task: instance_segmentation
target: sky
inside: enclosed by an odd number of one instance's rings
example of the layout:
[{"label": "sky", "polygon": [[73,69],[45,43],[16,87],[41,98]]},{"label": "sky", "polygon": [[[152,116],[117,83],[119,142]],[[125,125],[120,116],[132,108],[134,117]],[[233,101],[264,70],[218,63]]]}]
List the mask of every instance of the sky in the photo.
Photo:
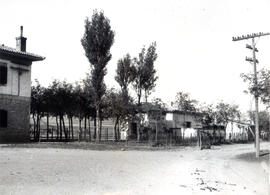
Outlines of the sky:
[{"label": "sky", "polygon": [[[112,58],[107,66],[108,72],[105,78],[106,86],[120,88],[114,79],[118,59],[128,53],[133,57],[137,56],[143,46],[149,47],[150,43],[156,41],[158,57],[155,66],[159,78],[155,89],[151,97],[159,97],[168,104],[175,100],[176,93],[180,91],[187,92],[195,99],[201,102],[215,103],[221,100],[225,102],[238,104],[242,110],[248,110],[254,106],[252,96],[243,93],[247,86],[240,77],[240,73],[247,73],[253,71],[253,65],[245,61],[246,56],[252,57],[251,51],[245,48],[246,44],[252,42],[247,40],[243,41],[233,42],[231,37],[260,32],[269,32],[270,0],[153,0],[116,0],[112,1],[106,0],[48,0],[44,1],[38,0],[0,0],[0,22],[1,26],[0,37],[0,43],[15,48],[15,38],[20,34],[19,27],[24,25],[24,35],[27,39],[27,51],[47,57],[43,62],[34,62],[32,66],[32,81],[37,78],[43,86],[47,86],[55,79],[72,82],[81,81],[90,70],[90,66],[80,41],[84,32],[84,21],[86,17],[91,17],[94,9],[103,10],[106,17],[110,18],[110,24],[115,33],[115,41],[111,49]],[[270,35],[256,39],[258,51],[257,57],[259,60],[258,69],[265,67],[270,69]]]}]

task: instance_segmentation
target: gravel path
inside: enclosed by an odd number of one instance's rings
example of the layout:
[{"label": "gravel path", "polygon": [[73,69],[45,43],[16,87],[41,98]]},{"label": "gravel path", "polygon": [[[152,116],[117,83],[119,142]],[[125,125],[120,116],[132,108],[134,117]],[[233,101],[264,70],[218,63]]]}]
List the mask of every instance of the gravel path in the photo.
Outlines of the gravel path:
[{"label": "gravel path", "polygon": [[[241,159],[238,155],[254,151],[253,144],[237,144],[214,147],[210,150],[200,150],[190,147],[178,150],[158,151],[102,151],[73,149],[41,148],[5,148],[0,146],[0,194],[51,194],[88,194],[107,195],[111,194],[118,195],[138,194],[140,195],[151,194],[155,195],[172,194],[230,194],[241,195],[256,194],[263,195],[268,194],[269,186],[269,161],[261,161]],[[269,143],[262,143],[262,149],[269,149]]]}]

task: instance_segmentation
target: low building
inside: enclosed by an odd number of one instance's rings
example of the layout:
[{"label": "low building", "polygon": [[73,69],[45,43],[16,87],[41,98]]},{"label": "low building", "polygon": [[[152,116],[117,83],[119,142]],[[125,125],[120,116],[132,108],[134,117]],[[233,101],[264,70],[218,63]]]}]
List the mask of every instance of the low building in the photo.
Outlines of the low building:
[{"label": "low building", "polygon": [[233,142],[244,142],[249,140],[249,138],[250,134],[254,136],[254,134],[251,128],[252,125],[247,123],[236,121],[229,121],[226,127],[226,141]]},{"label": "low building", "polygon": [[201,113],[196,112],[182,111],[176,110],[172,110],[174,111],[167,111],[166,116],[166,124],[167,128],[172,129],[173,129],[174,134],[176,137],[183,138],[196,138],[198,134],[198,129],[200,129],[202,128],[202,124],[200,120],[201,114]]},{"label": "low building", "polygon": [[0,143],[7,142],[25,142],[29,141],[30,106],[31,92],[31,66],[33,61],[39,61],[44,60],[44,57],[37,55],[32,53],[26,52],[26,39],[23,35],[23,27],[21,27],[21,32],[20,36],[16,38],[16,48],[8,47],[4,45],[0,45]]}]

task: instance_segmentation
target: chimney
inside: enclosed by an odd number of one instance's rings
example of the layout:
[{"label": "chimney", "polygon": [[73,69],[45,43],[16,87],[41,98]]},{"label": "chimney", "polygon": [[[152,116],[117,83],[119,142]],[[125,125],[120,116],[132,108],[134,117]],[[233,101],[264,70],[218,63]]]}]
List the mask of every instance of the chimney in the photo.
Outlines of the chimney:
[{"label": "chimney", "polygon": [[21,26],[20,29],[20,36],[18,37],[16,37],[16,49],[20,51],[25,52],[26,50],[26,42],[27,38],[23,37],[23,26]]}]

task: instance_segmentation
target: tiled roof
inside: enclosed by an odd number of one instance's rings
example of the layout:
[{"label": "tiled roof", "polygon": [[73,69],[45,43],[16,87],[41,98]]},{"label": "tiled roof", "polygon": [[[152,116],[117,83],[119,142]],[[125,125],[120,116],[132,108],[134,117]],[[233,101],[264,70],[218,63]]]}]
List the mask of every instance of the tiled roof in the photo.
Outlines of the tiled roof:
[{"label": "tiled roof", "polygon": [[45,57],[31,53],[27,52],[20,51],[14,48],[9,47],[2,44],[0,46],[0,53],[2,52],[6,54],[13,55],[13,56],[25,58],[33,61],[40,61],[45,59]]}]

